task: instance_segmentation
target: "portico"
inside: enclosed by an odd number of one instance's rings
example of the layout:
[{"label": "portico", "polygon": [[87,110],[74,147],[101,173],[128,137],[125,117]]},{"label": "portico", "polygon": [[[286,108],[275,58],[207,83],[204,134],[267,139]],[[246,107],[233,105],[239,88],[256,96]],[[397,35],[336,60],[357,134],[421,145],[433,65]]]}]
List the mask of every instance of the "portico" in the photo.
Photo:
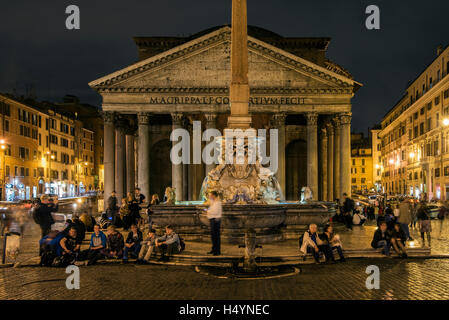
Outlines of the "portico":
[{"label": "portico", "polygon": [[[162,200],[164,187],[171,186],[177,189],[177,200],[197,200],[203,179],[214,166],[204,164],[172,165],[170,161],[170,134],[173,129],[190,127],[194,121],[201,121],[202,130],[215,128],[223,132],[230,112],[229,88],[230,78],[230,50],[231,30],[229,26],[222,26],[188,38],[176,38],[164,47],[160,38],[135,38],[142,60],[124,69],[90,83],[91,87],[102,95],[105,124],[104,140],[105,152],[105,192],[107,196],[114,188],[122,197],[134,182],[148,198],[150,194],[158,193]],[[250,96],[249,111],[253,120],[252,127],[256,129],[278,129],[278,150],[279,164],[276,176],[287,200],[298,200],[302,186],[310,186],[316,200],[332,201],[345,193],[351,194],[350,177],[350,141],[351,99],[360,86],[346,70],[324,58],[329,41],[327,38],[285,38],[259,28],[249,27],[248,47]],[[131,154],[137,154],[136,161],[132,161]],[[129,178],[136,173],[136,179]],[[135,129],[135,138],[131,131]]]}]

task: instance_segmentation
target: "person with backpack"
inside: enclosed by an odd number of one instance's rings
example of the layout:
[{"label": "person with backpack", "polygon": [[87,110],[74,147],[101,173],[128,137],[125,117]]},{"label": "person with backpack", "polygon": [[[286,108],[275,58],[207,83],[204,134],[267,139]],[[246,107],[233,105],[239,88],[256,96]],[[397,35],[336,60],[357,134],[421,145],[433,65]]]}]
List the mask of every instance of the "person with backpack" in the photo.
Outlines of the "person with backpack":
[{"label": "person with backpack", "polygon": [[169,256],[173,254],[178,254],[182,251],[182,247],[180,238],[174,231],[172,226],[168,225],[166,228],[166,232],[164,236],[156,239],[155,244],[156,247],[161,254],[159,261],[165,262],[169,261]]},{"label": "person with backpack", "polygon": [[425,239],[424,234],[428,235],[427,236],[428,243],[428,247],[431,247],[431,236],[432,228],[429,209],[424,201],[422,201],[419,206],[417,210],[417,217],[419,226],[419,230],[421,234],[422,243],[422,247],[425,247]]},{"label": "person with backpack", "polygon": [[58,204],[58,200],[57,198],[54,200],[47,195],[42,195],[40,201],[34,209],[32,213],[34,221],[40,226],[42,238],[49,234],[51,230],[51,227],[55,222],[52,215],[52,212],[57,212],[59,208]]},{"label": "person with backpack", "polygon": [[112,222],[112,224],[117,226],[117,218],[119,209],[118,200],[116,196],[116,192],[114,189],[111,194],[107,201],[107,206],[106,213],[109,218],[111,218]]}]

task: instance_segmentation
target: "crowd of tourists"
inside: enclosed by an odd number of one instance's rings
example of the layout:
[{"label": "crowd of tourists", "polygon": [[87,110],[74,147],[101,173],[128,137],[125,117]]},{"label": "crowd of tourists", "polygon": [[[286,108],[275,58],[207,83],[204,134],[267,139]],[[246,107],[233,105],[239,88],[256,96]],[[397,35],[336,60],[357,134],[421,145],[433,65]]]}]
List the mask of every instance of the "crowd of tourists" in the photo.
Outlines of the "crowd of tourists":
[{"label": "crowd of tourists", "polygon": [[[153,205],[159,204],[158,195],[153,195],[150,204],[145,204],[145,196],[140,193],[140,189],[136,188],[134,193],[128,193],[126,198],[122,199],[120,207],[115,190],[107,200],[107,208],[98,221],[80,218],[76,216],[66,221],[65,228],[61,231],[51,230],[51,226],[55,223],[51,212],[58,212],[58,200],[45,195],[36,204],[32,210],[32,214],[35,221],[40,226],[42,237],[39,242],[40,248],[41,265],[63,267],[71,264],[80,265],[92,265],[101,259],[120,259],[127,264],[130,258],[135,259],[137,264],[144,264],[149,262],[153,253],[159,252],[160,256],[158,261],[167,262],[172,254],[181,253],[185,247],[183,239],[177,235],[172,226],[165,226],[165,232],[162,236],[158,236],[152,226],[151,218]],[[148,234],[144,237],[142,232],[145,228],[145,222],[139,213],[142,209],[148,212]],[[88,248],[81,250],[81,246],[86,235],[86,231],[92,232]],[[121,227],[127,235],[126,239],[119,230]],[[82,214],[83,218],[88,216]]]},{"label": "crowd of tourists", "polygon": [[[131,259],[136,259],[137,264],[144,264],[149,262],[154,253],[160,253],[159,261],[168,261],[170,256],[182,252],[185,247],[184,242],[171,226],[167,226],[163,235],[159,237],[153,227],[152,218],[153,206],[160,203],[158,196],[154,194],[148,204],[144,196],[137,187],[134,193],[129,193],[122,200],[120,205],[114,190],[108,199],[105,212],[97,221],[86,214],[74,216],[72,220],[67,220],[63,231],[52,231],[52,226],[55,222],[52,213],[59,211],[58,199],[45,195],[33,204],[30,214],[41,229],[40,252],[42,266],[65,266],[70,264],[85,265],[92,265],[101,259],[121,259],[125,264]],[[424,248],[426,241],[430,248],[432,227],[430,210],[426,201],[417,202],[413,199],[405,197],[397,204],[358,206],[345,193],[343,203],[338,212],[324,229],[322,233],[318,233],[318,225],[311,224],[308,229],[299,239],[300,252],[304,257],[311,253],[316,263],[320,263],[320,257],[324,256],[326,263],[335,263],[335,252],[339,257],[339,261],[345,262],[340,236],[334,232],[333,222],[342,222],[348,229],[362,225],[367,221],[374,221],[378,227],[374,233],[371,245],[373,249],[379,249],[388,257],[393,249],[400,257],[407,258],[407,241],[414,241],[410,234],[410,229],[418,228]],[[222,213],[221,201],[217,192],[211,192],[208,198],[209,207],[206,211],[210,224],[212,248],[208,254],[216,256],[221,255],[220,233]],[[449,212],[447,204],[439,206],[438,218],[441,222],[440,227],[441,232],[444,219]],[[20,236],[23,232],[23,224],[9,224],[13,235]],[[80,250],[87,232],[92,232],[88,248]],[[146,210],[148,218],[145,222],[140,214],[141,210]],[[122,227],[126,237],[119,231]],[[147,229],[148,233],[144,236],[143,231]]]},{"label": "crowd of tourists", "polygon": [[[135,264],[147,264],[156,252],[160,254],[158,261],[164,262],[169,261],[171,255],[180,253],[186,248],[183,240],[174,230],[173,226],[166,226],[164,235],[158,236],[153,227],[152,221],[153,205],[159,205],[159,199],[157,195],[153,195],[149,204],[145,204],[145,196],[140,193],[140,189],[136,188],[134,194],[128,193],[126,198],[123,198],[120,206],[115,190],[107,200],[106,210],[97,221],[91,221],[86,214],[80,217],[75,215],[72,220],[67,220],[63,231],[52,231],[51,227],[55,222],[51,213],[58,211],[58,200],[47,196],[42,196],[40,201],[33,209],[33,216],[36,223],[40,225],[42,237],[39,242],[40,248],[41,266],[63,267],[71,264],[80,265],[94,265],[101,259],[121,259],[123,263],[128,263],[130,259],[135,259]],[[216,192],[212,192],[209,196],[209,207],[206,211],[211,227],[212,250],[207,253],[216,256],[221,255],[220,231],[222,211],[221,200]],[[81,246],[86,236],[86,232],[92,232],[88,248],[82,250]],[[146,224],[139,213],[143,209],[147,211],[148,220]],[[122,228],[127,235],[123,236],[118,228]],[[148,233],[144,236],[143,231],[148,227]]]}]

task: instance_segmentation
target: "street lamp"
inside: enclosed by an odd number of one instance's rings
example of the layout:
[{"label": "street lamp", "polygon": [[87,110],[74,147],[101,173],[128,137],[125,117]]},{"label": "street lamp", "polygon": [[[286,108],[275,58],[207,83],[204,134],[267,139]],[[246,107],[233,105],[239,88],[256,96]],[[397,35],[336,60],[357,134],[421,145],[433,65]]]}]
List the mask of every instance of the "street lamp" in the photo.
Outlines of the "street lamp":
[{"label": "street lamp", "polygon": [[449,126],[449,118],[445,118],[444,120],[443,118],[443,124],[445,127]]}]

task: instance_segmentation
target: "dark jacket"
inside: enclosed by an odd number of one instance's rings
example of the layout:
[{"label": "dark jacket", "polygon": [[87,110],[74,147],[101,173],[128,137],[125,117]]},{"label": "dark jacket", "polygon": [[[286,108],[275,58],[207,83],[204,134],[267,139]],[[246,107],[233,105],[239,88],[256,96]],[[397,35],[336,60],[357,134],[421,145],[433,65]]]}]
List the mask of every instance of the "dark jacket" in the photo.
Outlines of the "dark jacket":
[{"label": "dark jacket", "polygon": [[354,201],[351,199],[347,197],[343,204],[343,213],[352,213],[355,207]]},{"label": "dark jacket", "polygon": [[76,239],[76,243],[81,245],[85,237],[86,229],[84,223],[78,219],[74,219],[74,221],[73,222],[69,222],[68,226],[65,228],[63,232],[67,235],[70,229],[70,228],[74,227],[75,228],[77,232]]},{"label": "dark jacket", "polygon": [[52,204],[45,204],[41,203],[40,205],[33,210],[33,217],[36,223],[40,225],[41,226],[48,227],[55,223],[53,217],[51,213],[53,212],[57,212],[59,208],[57,203],[56,205]]},{"label": "dark jacket", "polygon": [[388,242],[392,241],[391,240],[391,236],[387,229],[387,231],[384,234],[383,235],[381,230],[380,228],[375,231],[371,245],[373,248],[377,249],[378,247],[378,243],[383,240],[385,240]]},{"label": "dark jacket", "polygon": [[418,208],[417,215],[417,219],[420,220],[430,220],[429,216],[430,216],[429,210],[427,206],[425,205],[420,205]]},{"label": "dark jacket", "polygon": [[107,211],[116,213],[117,212],[119,208],[118,206],[118,202],[117,197],[110,196],[107,201]]},{"label": "dark jacket", "polygon": [[108,243],[108,249],[111,251],[115,251],[119,252],[119,251],[123,250],[124,245],[124,241],[123,237],[120,232],[115,232],[107,237]]},{"label": "dark jacket", "polygon": [[135,243],[137,244],[143,241],[143,235],[141,231],[139,229],[137,232],[137,238],[136,240],[133,236],[133,232],[132,231],[128,233],[128,235],[126,241],[127,244]]}]

